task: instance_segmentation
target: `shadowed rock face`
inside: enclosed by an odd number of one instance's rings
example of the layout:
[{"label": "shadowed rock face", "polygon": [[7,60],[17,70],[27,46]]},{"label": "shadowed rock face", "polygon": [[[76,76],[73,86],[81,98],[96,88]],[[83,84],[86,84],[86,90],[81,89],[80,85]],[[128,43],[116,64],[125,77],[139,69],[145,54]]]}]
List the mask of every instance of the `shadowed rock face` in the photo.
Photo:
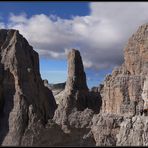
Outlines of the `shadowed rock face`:
[{"label": "shadowed rock face", "polygon": [[53,117],[54,112],[56,108],[56,104],[53,96],[51,91],[44,86],[39,72],[39,59],[38,55],[28,43],[26,39],[16,30],[9,30],[1,29],[0,32],[0,89],[1,87],[0,94],[0,129],[1,127],[0,134],[0,143],[3,145],[19,145],[22,137],[27,127],[32,123],[38,120],[42,120],[42,123],[46,123],[48,119]]},{"label": "shadowed rock face", "polygon": [[76,90],[82,90],[87,92],[88,90],[88,88],[86,82],[86,74],[85,74],[83,65],[82,60],[80,54],[81,53],[77,50],[73,49],[69,52],[68,57],[68,78],[66,84],[66,88],[65,88],[67,91],[71,90],[69,91]]},{"label": "shadowed rock face", "polygon": [[[83,65],[74,67],[76,71],[72,73],[75,75],[67,81],[67,86],[70,85],[69,89],[65,89],[66,94],[66,98],[70,99],[69,103],[65,98],[66,103],[62,104],[67,108],[63,110],[63,115],[64,119],[61,123],[67,119],[67,115],[70,115],[70,119],[69,123],[75,127],[78,127],[75,129],[71,129],[72,134],[65,134],[65,131],[55,123],[50,123],[48,119],[52,119],[55,111],[57,107],[55,100],[52,93],[47,86],[45,87],[40,75],[39,70],[39,60],[38,55],[32,48],[28,43],[26,39],[16,30],[0,30],[0,49],[1,47],[0,56],[0,121],[0,125],[1,129],[0,134],[0,141],[1,145],[8,146],[8,145],[13,146],[26,145],[24,146],[46,145],[46,144],[50,146],[55,145],[74,145],[72,144],[81,145],[90,144],[94,145],[94,141],[92,137],[88,137],[89,133],[89,129],[85,129],[86,127],[90,127],[90,122],[94,112],[90,109],[85,110],[84,112],[78,111],[79,112],[72,111],[76,107],[76,110],[83,110],[87,107],[86,95],[88,95],[88,89],[86,83],[86,78],[84,70]],[[79,57],[74,64],[82,64],[81,56],[78,53]],[[44,138],[44,135],[47,135],[51,141],[50,143],[48,139]],[[51,139],[51,135],[53,137],[58,137],[58,140]],[[80,97],[83,93],[84,91],[84,96]],[[72,100],[77,104],[73,104]],[[69,114],[71,110],[73,114]],[[85,84],[81,85],[82,81]],[[80,99],[82,101],[75,101]],[[54,136],[53,133],[54,129],[55,131]],[[79,75],[81,79],[77,76]],[[65,141],[62,139],[65,138]],[[60,120],[62,119],[60,116]],[[79,118],[76,120],[74,119]]]},{"label": "shadowed rock face", "polygon": [[61,102],[62,96],[62,95],[64,92],[66,82],[63,83],[51,84],[48,83],[48,80],[44,80],[44,86],[51,90],[53,94],[57,104],[59,104],[60,100]]}]

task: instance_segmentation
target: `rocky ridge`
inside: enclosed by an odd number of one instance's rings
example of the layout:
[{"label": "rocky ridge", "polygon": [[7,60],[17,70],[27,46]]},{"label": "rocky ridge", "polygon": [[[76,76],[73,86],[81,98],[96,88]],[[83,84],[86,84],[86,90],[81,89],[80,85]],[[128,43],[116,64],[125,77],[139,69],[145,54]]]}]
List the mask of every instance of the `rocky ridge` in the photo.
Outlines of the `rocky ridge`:
[{"label": "rocky ridge", "polygon": [[119,67],[113,70],[112,74],[106,76],[103,84],[98,88],[94,88],[90,91],[87,86],[85,73],[81,56],[79,51],[74,49],[69,52],[68,57],[68,76],[64,90],[60,93],[60,99],[57,107],[54,97],[47,84],[43,83],[40,77],[38,61],[38,55],[21,35],[15,30],[1,30],[0,33],[1,60],[0,77],[0,85],[1,89],[0,94],[0,104],[1,110],[0,123],[1,129],[7,129],[7,131],[3,130],[0,132],[1,144],[4,145],[39,146],[148,146],[148,132],[147,128],[148,122],[143,110],[148,90],[147,86],[148,64],[148,50],[147,45],[148,41],[148,24],[145,24],[139,27],[138,31],[131,36],[124,50],[124,63]]}]

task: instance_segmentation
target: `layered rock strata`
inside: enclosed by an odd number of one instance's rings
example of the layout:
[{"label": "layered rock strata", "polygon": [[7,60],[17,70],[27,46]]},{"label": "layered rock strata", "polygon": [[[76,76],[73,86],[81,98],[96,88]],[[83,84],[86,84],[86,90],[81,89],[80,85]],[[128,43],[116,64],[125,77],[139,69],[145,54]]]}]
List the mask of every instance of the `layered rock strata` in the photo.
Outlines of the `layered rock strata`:
[{"label": "layered rock strata", "polygon": [[144,110],[147,106],[146,102],[147,98],[147,90],[148,62],[148,25],[146,24],[139,27],[138,31],[132,35],[127,44],[124,50],[124,56],[125,62],[119,67],[113,70],[112,74],[106,76],[103,89],[101,94],[102,98],[102,109],[99,115],[93,117],[93,124],[91,130],[94,136],[95,142],[96,140],[96,145],[101,146],[99,145],[108,146],[148,146],[147,133],[148,135],[147,128],[147,115],[144,114]]},{"label": "layered rock strata", "polygon": [[144,108],[143,105],[143,101],[141,95],[146,77],[148,74],[148,43],[147,45],[148,39],[148,25],[144,25],[140,27],[139,27],[138,31],[134,34],[132,36],[129,40],[124,50],[124,56],[125,62],[120,67],[116,68],[113,70],[112,74],[107,76],[104,82],[104,86],[103,90],[104,92],[102,96],[103,103],[102,108],[102,112],[130,115],[138,115],[140,111]]}]

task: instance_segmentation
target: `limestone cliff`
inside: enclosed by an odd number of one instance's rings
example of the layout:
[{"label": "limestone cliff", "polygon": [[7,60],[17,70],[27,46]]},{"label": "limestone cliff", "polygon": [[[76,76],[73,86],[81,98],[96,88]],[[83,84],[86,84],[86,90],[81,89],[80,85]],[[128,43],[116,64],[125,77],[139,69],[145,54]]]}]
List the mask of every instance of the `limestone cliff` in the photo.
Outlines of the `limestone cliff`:
[{"label": "limestone cliff", "polygon": [[143,89],[144,81],[147,74],[148,76],[148,25],[144,25],[140,27],[139,27],[138,31],[131,36],[124,50],[124,56],[125,62],[119,67],[114,69],[112,73],[112,74],[107,76],[104,82],[104,86],[103,90],[104,92],[102,98],[103,102],[102,109],[103,112],[119,114],[125,114],[132,115],[139,114],[140,110],[144,109],[143,108],[143,101],[141,95]]},{"label": "limestone cliff", "polygon": [[104,82],[104,86],[101,94],[102,98],[102,109],[99,115],[93,117],[93,125],[91,130],[96,141],[96,145],[101,146],[147,146],[148,144],[147,133],[148,135],[147,126],[147,117],[143,112],[146,106],[147,106],[145,100],[147,100],[147,93],[148,87],[147,89],[148,64],[148,23],[139,27],[138,31],[131,36],[124,50],[124,56],[125,62],[119,67],[114,69],[111,75],[107,75]]}]

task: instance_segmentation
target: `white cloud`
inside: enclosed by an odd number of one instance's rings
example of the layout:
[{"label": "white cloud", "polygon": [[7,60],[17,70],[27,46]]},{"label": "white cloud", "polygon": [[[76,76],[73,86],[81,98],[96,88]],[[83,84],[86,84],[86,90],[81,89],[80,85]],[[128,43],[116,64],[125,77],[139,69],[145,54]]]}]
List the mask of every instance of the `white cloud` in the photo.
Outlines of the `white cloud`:
[{"label": "white cloud", "polygon": [[1,22],[0,23],[0,29],[1,29],[5,28],[5,24]]},{"label": "white cloud", "polygon": [[83,64],[85,68],[90,68],[94,65],[93,64],[91,61],[83,60]]},{"label": "white cloud", "polygon": [[12,28],[19,29],[20,33],[24,35],[32,46],[38,51],[41,56],[45,56],[51,58],[66,58],[66,54],[69,49],[74,48],[78,48],[81,52],[84,62],[84,67],[89,68],[99,69],[111,67],[121,64],[123,57],[123,48],[128,39],[136,30],[138,26],[148,21],[148,3],[144,2],[96,2],[98,3],[92,2],[90,5],[90,15],[86,16],[76,16],[71,19],[63,19],[52,15],[48,16],[44,14],[40,14],[34,15],[29,18],[28,19],[27,14],[16,15],[12,14],[10,16],[10,22],[7,28]]},{"label": "white cloud", "polygon": [[28,16],[24,13],[23,13],[18,16],[16,16],[12,13],[10,13],[10,21],[13,22],[15,23],[13,24],[18,23],[26,23],[27,19],[26,17]]}]

